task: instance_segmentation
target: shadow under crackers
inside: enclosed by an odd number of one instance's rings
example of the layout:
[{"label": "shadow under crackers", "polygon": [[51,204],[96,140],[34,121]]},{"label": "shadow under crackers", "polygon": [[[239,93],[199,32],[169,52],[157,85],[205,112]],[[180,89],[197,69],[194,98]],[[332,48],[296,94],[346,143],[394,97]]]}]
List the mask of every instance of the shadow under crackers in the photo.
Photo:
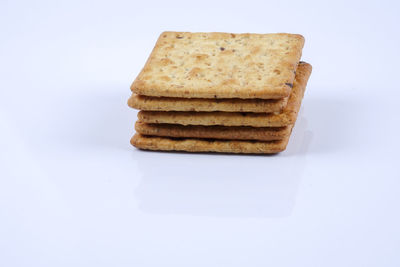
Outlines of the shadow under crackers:
[{"label": "shadow under crackers", "polygon": [[[134,194],[139,204],[139,208],[144,212],[156,214],[173,214],[218,217],[244,217],[267,218],[290,216],[295,205],[296,196],[306,162],[306,157],[292,157],[215,154],[203,153],[198,154],[182,153],[173,153],[174,157],[170,156],[171,152],[157,153],[146,151],[138,151],[141,156],[134,156],[139,168],[141,178],[139,184],[134,190]],[[283,165],[291,167],[282,169]]]},{"label": "shadow under crackers", "polygon": [[[301,114],[293,132],[292,139],[288,146],[289,153],[293,146],[302,146],[307,150],[300,149],[299,153],[308,153],[319,154],[342,153],[347,150],[354,148],[355,144],[354,139],[356,139],[358,134],[354,129],[362,129],[362,127],[358,127],[361,122],[359,117],[363,112],[367,105],[360,99],[355,99],[348,96],[337,96],[330,93],[330,97],[326,96],[305,97],[303,101]],[[303,128],[304,118],[306,118],[307,128]],[[298,138],[302,135],[302,140]]]}]

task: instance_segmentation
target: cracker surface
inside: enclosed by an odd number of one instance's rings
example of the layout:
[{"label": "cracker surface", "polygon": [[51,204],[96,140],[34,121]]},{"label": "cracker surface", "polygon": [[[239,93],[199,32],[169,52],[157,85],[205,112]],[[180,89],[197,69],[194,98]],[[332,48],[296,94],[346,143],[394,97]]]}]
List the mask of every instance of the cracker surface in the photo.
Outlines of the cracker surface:
[{"label": "cracker surface", "polygon": [[300,59],[304,42],[303,36],[296,34],[279,33],[275,34],[261,34],[203,33],[177,32],[164,32],[160,36],[144,67],[131,86],[131,90],[139,95],[190,98],[250,98],[277,99],[286,97],[290,94],[297,66]]}]

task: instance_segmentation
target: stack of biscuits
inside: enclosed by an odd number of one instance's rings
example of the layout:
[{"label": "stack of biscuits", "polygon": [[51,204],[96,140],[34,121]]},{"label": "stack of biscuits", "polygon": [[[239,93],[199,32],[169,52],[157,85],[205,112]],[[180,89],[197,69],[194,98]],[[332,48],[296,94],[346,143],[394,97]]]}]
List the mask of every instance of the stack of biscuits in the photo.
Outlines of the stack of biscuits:
[{"label": "stack of biscuits", "polygon": [[164,32],[160,36],[146,64],[131,86],[132,94],[128,101],[128,106],[140,110],[135,127],[137,133],[131,138],[131,144],[139,149],[152,150],[198,152],[243,153],[271,154],[285,150],[296,119],[312,68],[310,64],[300,61],[304,40],[303,36],[296,34],[241,34],[219,33]]}]

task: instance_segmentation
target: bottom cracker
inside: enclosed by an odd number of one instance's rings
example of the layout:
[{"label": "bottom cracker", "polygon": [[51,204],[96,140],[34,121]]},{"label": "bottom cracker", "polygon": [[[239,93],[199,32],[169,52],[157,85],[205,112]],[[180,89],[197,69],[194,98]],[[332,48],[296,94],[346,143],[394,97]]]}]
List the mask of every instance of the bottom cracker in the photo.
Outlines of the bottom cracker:
[{"label": "bottom cracker", "polygon": [[174,124],[150,124],[138,121],[136,121],[135,128],[138,133],[145,135],[169,137],[182,138],[220,139],[231,140],[250,140],[267,141],[280,140],[290,135],[292,126],[280,127],[252,127],[240,126],[236,127],[234,126],[230,127],[224,126],[203,126],[193,125],[186,126]]},{"label": "bottom cracker", "polygon": [[272,154],[280,152],[286,149],[289,137],[283,139],[278,141],[239,141],[217,140],[187,139],[177,139],[162,137],[145,136],[140,134],[135,134],[130,141],[132,145],[140,149],[150,150],[173,151],[200,152],[238,153],[249,154]]}]

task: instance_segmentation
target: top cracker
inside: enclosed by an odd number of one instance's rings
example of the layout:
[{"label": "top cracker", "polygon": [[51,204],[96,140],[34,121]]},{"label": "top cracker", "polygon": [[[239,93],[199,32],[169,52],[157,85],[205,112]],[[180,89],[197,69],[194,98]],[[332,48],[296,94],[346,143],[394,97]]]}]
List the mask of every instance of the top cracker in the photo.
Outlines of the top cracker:
[{"label": "top cracker", "polygon": [[305,39],[301,35],[280,33],[274,34],[258,34],[202,33],[176,32],[164,32],[160,36],[150,56],[141,72],[131,86],[131,90],[139,95],[191,98],[251,98],[274,99],[286,97],[290,94],[297,66],[300,59]]}]

